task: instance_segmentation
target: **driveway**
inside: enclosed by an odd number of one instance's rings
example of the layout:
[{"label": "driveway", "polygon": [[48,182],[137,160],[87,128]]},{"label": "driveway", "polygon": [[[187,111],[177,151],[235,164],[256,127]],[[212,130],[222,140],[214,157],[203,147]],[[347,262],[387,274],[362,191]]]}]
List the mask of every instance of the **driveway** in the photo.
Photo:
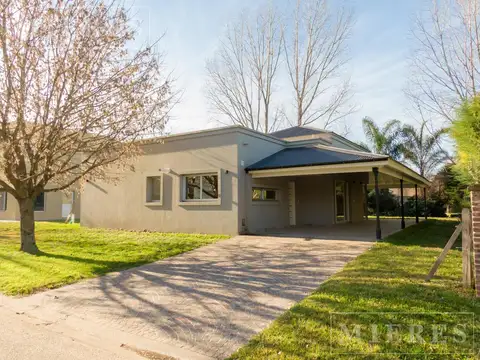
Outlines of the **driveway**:
[{"label": "driveway", "polygon": [[372,245],[371,241],[351,240],[338,240],[286,237],[239,236],[162,261],[23,298],[10,301],[10,305],[29,318],[38,319],[44,325],[82,341],[88,341],[96,346],[119,348],[122,343],[128,348],[147,350],[181,359],[219,359],[228,356],[292,305],[314,290],[318,285]]}]

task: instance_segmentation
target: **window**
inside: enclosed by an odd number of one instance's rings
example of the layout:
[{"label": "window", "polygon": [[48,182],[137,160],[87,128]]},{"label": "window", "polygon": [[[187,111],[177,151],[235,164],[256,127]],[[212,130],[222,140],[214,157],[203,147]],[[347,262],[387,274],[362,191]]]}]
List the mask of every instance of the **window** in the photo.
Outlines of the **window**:
[{"label": "window", "polygon": [[146,202],[149,203],[153,202],[156,203],[160,203],[162,200],[162,177],[160,176],[148,176],[146,182],[147,180],[146,193]]},{"label": "window", "polygon": [[278,190],[274,189],[257,188],[253,188],[252,191],[252,200],[257,201],[274,201],[278,200]]},{"label": "window", "polygon": [[36,198],[34,202],[34,211],[44,211],[45,209],[45,194],[46,193],[42,192]]},{"label": "window", "polygon": [[0,191],[0,211],[6,211],[7,207],[7,193],[4,191]]},{"label": "window", "polygon": [[201,174],[197,175],[184,175],[184,201],[201,200],[213,200],[219,198],[218,174]]}]

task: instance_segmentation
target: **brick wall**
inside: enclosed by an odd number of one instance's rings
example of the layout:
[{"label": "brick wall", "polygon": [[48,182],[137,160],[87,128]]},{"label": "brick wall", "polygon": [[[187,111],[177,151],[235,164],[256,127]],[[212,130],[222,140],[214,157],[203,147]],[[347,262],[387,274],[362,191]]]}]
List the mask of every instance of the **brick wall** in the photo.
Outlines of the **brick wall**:
[{"label": "brick wall", "polygon": [[480,297],[480,283],[479,285],[480,277],[480,185],[477,185],[470,188],[471,192],[472,222],[472,231],[474,254],[474,273],[476,281],[476,293],[477,297]]}]

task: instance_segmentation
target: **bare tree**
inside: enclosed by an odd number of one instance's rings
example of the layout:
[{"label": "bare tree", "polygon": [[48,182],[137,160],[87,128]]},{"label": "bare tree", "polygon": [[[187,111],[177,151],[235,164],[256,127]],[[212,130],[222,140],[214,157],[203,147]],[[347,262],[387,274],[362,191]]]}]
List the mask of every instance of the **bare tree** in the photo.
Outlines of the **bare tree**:
[{"label": "bare tree", "polygon": [[208,61],[206,66],[208,78],[206,89],[206,96],[215,112],[222,116],[221,122],[226,118],[228,123],[237,124],[267,133],[274,130],[278,124],[280,112],[277,108],[272,111],[272,95],[280,59],[281,47],[281,26],[277,13],[273,8],[269,9],[256,15],[254,20],[245,13],[236,24],[228,27],[224,39],[214,57]]},{"label": "bare tree", "polygon": [[15,197],[19,204],[21,221],[21,250],[32,253],[38,252],[34,234],[34,200],[42,192],[65,190],[81,180],[95,178],[110,179],[114,169],[128,164],[127,160],[139,153],[140,141],[145,135],[163,132],[170,101],[170,85],[163,75],[161,59],[150,45],[133,52],[130,46],[136,35],[130,26],[128,11],[111,0],[0,0],[0,187]]},{"label": "bare tree", "polygon": [[352,29],[352,13],[343,7],[335,14],[328,7],[327,0],[297,0],[292,26],[292,33],[284,36],[284,50],[289,76],[295,95],[296,123],[299,126],[310,124],[319,120],[323,121],[323,127],[327,128],[345,116],[353,112],[355,107],[348,104],[351,98],[349,80],[341,80],[343,68],[348,59],[346,55],[346,44]]},{"label": "bare tree", "polygon": [[480,41],[479,0],[436,0],[427,15],[417,19],[413,34],[418,44],[413,57],[413,74],[407,93],[413,101],[416,108],[420,107],[434,116],[444,119],[448,122],[453,121],[456,109],[466,100],[475,95],[480,73]]}]

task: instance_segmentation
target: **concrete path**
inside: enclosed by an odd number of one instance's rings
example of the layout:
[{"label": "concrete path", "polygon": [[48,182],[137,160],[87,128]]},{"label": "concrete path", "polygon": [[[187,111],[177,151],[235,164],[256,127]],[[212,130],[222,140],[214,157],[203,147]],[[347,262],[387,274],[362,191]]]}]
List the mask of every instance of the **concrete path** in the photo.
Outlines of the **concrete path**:
[{"label": "concrete path", "polygon": [[354,241],[283,237],[239,236],[155,263],[38,294],[25,298],[5,301],[5,305],[29,317],[38,319],[55,331],[89,342],[95,346],[119,348],[121,344],[138,349],[148,350],[158,355],[157,359],[172,359],[159,354],[181,359],[220,359],[226,357],[264,328],[283,312],[315,289],[318,285],[372,245],[370,241]]},{"label": "concrete path", "polygon": [[0,332],[0,359],[3,360],[52,360],[57,359],[80,360],[91,359],[114,360],[143,359],[131,351],[125,351],[120,348],[112,349],[107,349],[82,341],[70,336],[48,329],[48,326],[44,326],[35,319],[29,318],[0,307],[0,317],[1,321]]}]

